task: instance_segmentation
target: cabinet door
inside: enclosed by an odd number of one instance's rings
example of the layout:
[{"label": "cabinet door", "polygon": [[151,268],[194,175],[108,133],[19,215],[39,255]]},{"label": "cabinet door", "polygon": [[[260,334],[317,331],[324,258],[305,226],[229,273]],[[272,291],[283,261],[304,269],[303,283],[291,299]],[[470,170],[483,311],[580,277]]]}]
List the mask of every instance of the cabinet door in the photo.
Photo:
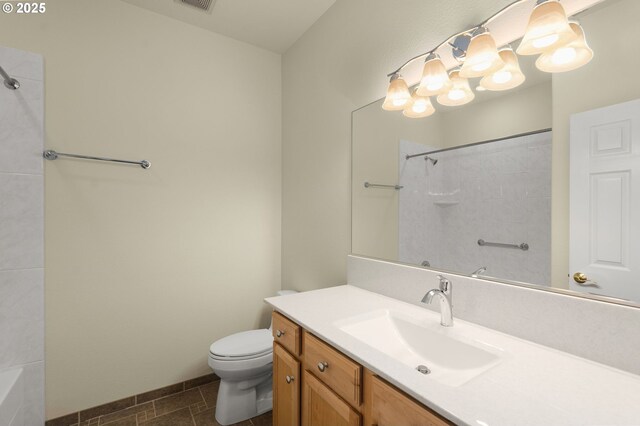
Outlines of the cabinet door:
[{"label": "cabinet door", "polygon": [[361,426],[361,415],[352,408],[329,388],[311,374],[305,370],[303,373],[302,388],[302,426]]},{"label": "cabinet door", "polygon": [[299,426],[300,422],[300,362],[297,360],[278,344],[274,343],[273,360],[273,423],[277,426]]},{"label": "cabinet door", "polygon": [[452,423],[417,402],[394,387],[368,372],[365,377],[365,399],[367,426],[437,426],[454,425]]}]

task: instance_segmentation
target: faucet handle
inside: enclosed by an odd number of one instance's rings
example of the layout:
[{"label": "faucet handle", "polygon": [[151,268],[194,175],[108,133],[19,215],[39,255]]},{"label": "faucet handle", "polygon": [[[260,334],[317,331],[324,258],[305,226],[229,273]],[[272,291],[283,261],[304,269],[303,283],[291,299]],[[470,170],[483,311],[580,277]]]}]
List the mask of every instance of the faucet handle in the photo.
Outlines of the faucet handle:
[{"label": "faucet handle", "polygon": [[451,293],[451,282],[445,277],[441,275],[437,275],[437,279],[438,278],[440,282],[439,287],[441,291],[448,295]]}]

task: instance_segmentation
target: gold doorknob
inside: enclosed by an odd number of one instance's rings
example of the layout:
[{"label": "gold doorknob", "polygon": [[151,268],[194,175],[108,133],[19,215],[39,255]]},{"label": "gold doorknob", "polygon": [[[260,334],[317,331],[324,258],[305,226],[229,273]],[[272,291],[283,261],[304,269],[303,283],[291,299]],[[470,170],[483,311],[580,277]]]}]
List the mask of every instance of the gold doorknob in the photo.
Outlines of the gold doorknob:
[{"label": "gold doorknob", "polygon": [[583,284],[587,282],[588,281],[588,277],[583,273],[579,272],[576,272],[573,276],[573,278],[576,283]]}]

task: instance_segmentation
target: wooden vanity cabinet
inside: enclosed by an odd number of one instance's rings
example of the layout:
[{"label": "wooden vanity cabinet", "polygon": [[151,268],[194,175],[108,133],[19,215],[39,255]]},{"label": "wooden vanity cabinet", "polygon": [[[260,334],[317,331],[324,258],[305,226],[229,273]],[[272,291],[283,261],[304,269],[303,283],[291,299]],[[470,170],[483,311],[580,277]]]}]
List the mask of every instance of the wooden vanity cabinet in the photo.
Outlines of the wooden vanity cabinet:
[{"label": "wooden vanity cabinet", "polygon": [[273,422],[274,426],[414,426],[437,426],[453,424],[427,408],[312,334],[275,311],[273,317],[274,350],[273,375]]},{"label": "wooden vanity cabinet", "polygon": [[300,362],[290,354],[279,344],[274,343],[273,358],[273,424],[284,426],[300,426]]}]

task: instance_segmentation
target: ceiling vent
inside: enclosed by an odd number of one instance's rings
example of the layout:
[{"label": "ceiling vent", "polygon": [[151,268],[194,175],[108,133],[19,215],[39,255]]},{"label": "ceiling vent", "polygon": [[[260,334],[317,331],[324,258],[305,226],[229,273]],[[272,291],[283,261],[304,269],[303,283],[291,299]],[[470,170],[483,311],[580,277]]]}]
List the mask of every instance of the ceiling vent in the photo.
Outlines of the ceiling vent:
[{"label": "ceiling vent", "polygon": [[196,8],[205,11],[210,12],[214,5],[216,0],[175,0],[179,3],[185,4]]}]

